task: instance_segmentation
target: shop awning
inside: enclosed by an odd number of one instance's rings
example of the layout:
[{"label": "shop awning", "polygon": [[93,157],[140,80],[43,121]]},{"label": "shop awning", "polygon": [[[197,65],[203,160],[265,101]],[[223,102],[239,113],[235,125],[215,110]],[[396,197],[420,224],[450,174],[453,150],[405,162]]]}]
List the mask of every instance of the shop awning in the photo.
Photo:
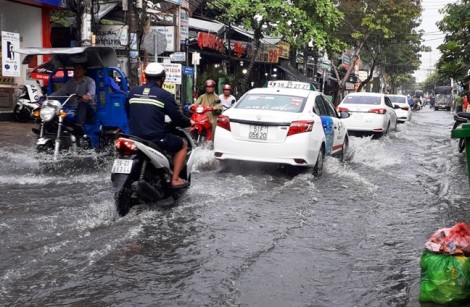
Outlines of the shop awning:
[{"label": "shop awning", "polygon": [[[253,32],[249,31],[237,26],[233,25],[230,25],[231,29],[232,29],[240,34],[252,39],[254,38]],[[274,45],[280,41],[281,40],[280,38],[276,38],[270,37],[265,36],[261,41],[263,44],[267,44]]]},{"label": "shop awning", "polygon": [[219,22],[212,22],[194,18],[192,18],[190,16],[188,24],[189,28],[195,29],[199,31],[202,31],[212,33],[216,33],[217,35],[221,35],[225,30],[225,25]]},{"label": "shop awning", "polygon": [[302,82],[313,83],[316,87],[318,83],[310,78],[304,75],[299,71],[295,68],[289,65],[283,64],[276,66],[285,72],[288,80],[295,81],[300,81]]}]

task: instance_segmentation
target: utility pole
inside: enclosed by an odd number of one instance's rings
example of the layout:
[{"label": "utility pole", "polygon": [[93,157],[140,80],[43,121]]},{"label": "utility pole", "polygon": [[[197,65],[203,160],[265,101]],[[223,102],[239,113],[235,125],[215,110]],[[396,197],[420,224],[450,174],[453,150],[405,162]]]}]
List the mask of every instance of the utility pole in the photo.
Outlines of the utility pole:
[{"label": "utility pole", "polygon": [[134,4],[134,0],[128,0],[128,14],[129,36],[129,84],[131,87],[139,85],[139,77],[138,73],[139,67],[139,52],[138,48],[137,17],[135,8]]}]

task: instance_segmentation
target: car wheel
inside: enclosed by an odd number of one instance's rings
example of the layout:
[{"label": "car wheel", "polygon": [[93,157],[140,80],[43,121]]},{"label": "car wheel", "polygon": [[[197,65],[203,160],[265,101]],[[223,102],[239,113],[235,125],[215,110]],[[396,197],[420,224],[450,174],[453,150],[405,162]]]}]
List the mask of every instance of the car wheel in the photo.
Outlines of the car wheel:
[{"label": "car wheel", "polygon": [[346,156],[348,152],[349,146],[349,141],[347,136],[346,136],[343,143],[342,150],[339,156],[340,161],[344,161],[346,160]]},{"label": "car wheel", "polygon": [[316,163],[313,169],[313,173],[316,177],[317,176],[321,175],[323,169],[323,165],[325,152],[324,146],[322,146],[318,155]]}]

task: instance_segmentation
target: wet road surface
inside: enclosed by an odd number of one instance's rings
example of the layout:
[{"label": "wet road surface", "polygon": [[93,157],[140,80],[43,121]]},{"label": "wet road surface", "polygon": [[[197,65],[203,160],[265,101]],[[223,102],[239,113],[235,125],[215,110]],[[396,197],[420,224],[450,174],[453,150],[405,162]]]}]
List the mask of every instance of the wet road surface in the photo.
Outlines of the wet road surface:
[{"label": "wet road surface", "polygon": [[176,208],[164,209],[155,206],[134,208],[125,218],[118,218],[114,209],[109,171],[111,162],[99,156],[83,156],[68,158],[52,166],[34,151],[34,136],[26,124],[14,124],[25,130],[24,137],[13,138],[5,124],[0,123],[1,156],[0,177],[2,192],[0,203],[0,305],[37,306],[73,305],[78,306],[401,306],[419,306],[419,261],[425,241],[438,228],[451,226],[460,221],[469,222],[470,214],[468,207],[470,195],[464,156],[457,151],[457,141],[449,138],[453,120],[450,112],[425,109],[413,114],[412,121],[399,126],[399,131],[378,139],[351,137],[349,160],[344,163],[332,158],[326,160],[322,176],[316,178],[310,174],[289,175],[275,169],[255,168],[222,171],[210,150],[199,150],[197,156],[192,188]]}]

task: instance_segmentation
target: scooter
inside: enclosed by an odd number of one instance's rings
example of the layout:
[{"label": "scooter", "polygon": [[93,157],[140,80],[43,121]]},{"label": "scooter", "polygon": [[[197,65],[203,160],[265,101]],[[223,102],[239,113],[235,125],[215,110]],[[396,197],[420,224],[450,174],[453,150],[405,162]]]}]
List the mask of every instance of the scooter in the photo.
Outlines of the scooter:
[{"label": "scooter", "polygon": [[192,112],[191,119],[196,123],[189,128],[189,132],[195,143],[197,147],[198,146],[204,145],[206,141],[212,141],[213,135],[213,129],[212,124],[209,119],[208,112],[212,112],[214,110],[211,106],[195,105],[191,105],[188,109]]},{"label": "scooter", "polygon": [[41,97],[43,97],[43,92],[39,82],[36,80],[37,84],[24,85],[21,93],[15,106],[13,111],[15,120],[21,122],[25,122],[29,121],[33,119],[33,112],[41,106],[40,101]]},{"label": "scooter", "polygon": [[[118,155],[114,161],[111,171],[111,179],[115,194],[115,203],[117,211],[120,216],[125,216],[133,206],[143,203],[151,203],[160,202],[171,197],[176,202],[189,187],[189,186],[182,188],[172,188],[171,183],[173,164],[173,160],[171,155],[152,142],[131,135],[121,134],[114,144]],[[184,179],[189,183],[191,182],[191,172],[193,165],[193,149],[196,147],[192,139],[187,131],[179,128],[174,128],[170,132],[183,138],[187,141],[188,151],[185,165],[179,176]]]},{"label": "scooter", "polygon": [[[470,113],[466,112],[459,112],[453,116],[455,121],[453,128],[451,129],[453,130],[455,129],[462,124],[470,122]],[[459,153],[462,153],[465,149],[466,145],[465,142],[465,138],[460,138],[459,141],[458,147]]]}]

